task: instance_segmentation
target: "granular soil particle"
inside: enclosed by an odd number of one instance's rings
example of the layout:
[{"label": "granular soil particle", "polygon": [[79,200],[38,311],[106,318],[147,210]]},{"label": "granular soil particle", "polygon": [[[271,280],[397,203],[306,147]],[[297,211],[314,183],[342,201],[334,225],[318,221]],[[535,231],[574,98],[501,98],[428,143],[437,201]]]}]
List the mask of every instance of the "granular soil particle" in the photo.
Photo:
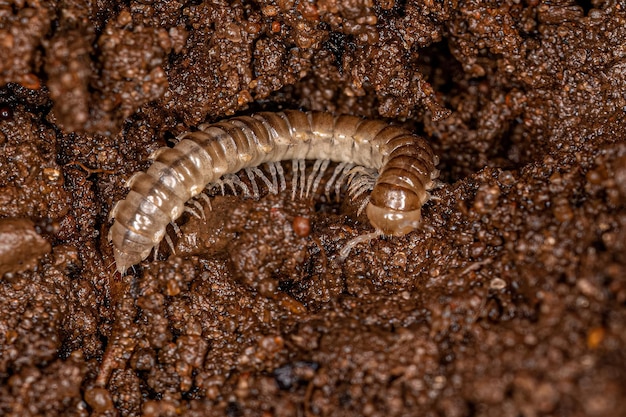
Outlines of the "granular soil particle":
[{"label": "granular soil particle", "polygon": [[[32,0],[0,4],[0,310],[0,415],[207,416],[306,416],[327,415],[380,416],[625,416],[626,400],[626,4],[620,1],[403,2],[399,1],[138,1]],[[280,108],[302,108],[390,119],[428,137],[440,156],[443,185],[424,209],[424,228],[405,237],[377,239],[357,246],[343,262],[338,253],[347,241],[371,230],[366,218],[356,215],[357,202],[334,203],[321,196],[291,200],[289,191],[248,201],[238,196],[216,196],[202,217],[184,216],[173,254],[164,244],[157,260],[147,260],[122,277],[116,275],[107,234],[110,207],[125,195],[124,183],[135,171],[147,169],[149,154],[202,121]]]},{"label": "granular soil particle", "polygon": [[27,219],[5,218],[7,219],[0,219],[0,275],[23,270],[34,266],[39,258],[51,251],[50,243],[39,235],[35,229],[33,222]]}]

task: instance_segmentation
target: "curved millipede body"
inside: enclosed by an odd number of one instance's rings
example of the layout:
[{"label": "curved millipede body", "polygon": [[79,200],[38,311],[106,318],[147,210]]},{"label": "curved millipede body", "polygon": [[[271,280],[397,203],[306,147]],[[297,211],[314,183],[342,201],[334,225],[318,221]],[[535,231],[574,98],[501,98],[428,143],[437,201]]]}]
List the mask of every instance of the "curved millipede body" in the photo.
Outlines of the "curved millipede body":
[{"label": "curved millipede body", "polygon": [[366,209],[368,219],[379,234],[400,236],[414,230],[421,222],[421,207],[429,198],[434,179],[438,176],[437,159],[426,140],[403,129],[383,122],[344,115],[337,116],[324,112],[305,112],[292,110],[281,112],[264,112],[248,116],[236,117],[212,124],[201,125],[198,131],[184,133],[174,148],[162,148],[153,155],[154,162],[146,172],[136,173],[128,182],[130,191],[125,200],[118,202],[110,214],[115,220],[108,237],[112,241],[117,270],[124,274],[127,268],[145,259],[164,237],[167,225],[180,217],[188,200],[201,193],[208,184],[218,181],[224,175],[237,172],[243,168],[287,160],[329,160],[337,162],[347,162],[373,169],[378,172]]}]

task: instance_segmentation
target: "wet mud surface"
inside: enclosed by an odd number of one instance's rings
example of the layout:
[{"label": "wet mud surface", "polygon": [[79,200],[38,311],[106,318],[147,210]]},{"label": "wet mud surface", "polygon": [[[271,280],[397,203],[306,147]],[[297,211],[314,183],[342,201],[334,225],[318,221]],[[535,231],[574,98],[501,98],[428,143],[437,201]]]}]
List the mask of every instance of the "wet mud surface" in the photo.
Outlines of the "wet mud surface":
[{"label": "wet mud surface", "polygon": [[[626,5],[617,1],[498,2],[302,1],[261,1],[257,2],[58,0],[10,2],[0,6],[0,278],[0,415],[208,416],[410,416],[624,416],[626,407]],[[424,209],[424,228],[405,237],[379,239],[357,246],[344,261],[338,255],[345,242],[372,229],[353,203],[291,197],[290,191],[249,201],[233,195],[215,197],[203,217],[183,216],[180,237],[173,233],[176,255],[163,245],[156,261],[151,257],[122,277],[116,273],[107,236],[111,206],[126,195],[125,182],[135,171],[147,169],[149,155],[198,123],[256,111],[300,108],[388,119],[427,137],[440,157],[443,185]]]}]

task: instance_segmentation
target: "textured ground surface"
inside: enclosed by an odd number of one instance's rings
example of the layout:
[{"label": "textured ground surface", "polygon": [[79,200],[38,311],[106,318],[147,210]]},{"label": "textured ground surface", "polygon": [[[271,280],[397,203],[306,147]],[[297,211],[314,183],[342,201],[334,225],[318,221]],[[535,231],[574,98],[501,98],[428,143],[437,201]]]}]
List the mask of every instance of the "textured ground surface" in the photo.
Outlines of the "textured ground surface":
[{"label": "textured ground surface", "polygon": [[[618,416],[626,414],[626,7],[621,1],[492,2],[351,0],[225,2],[217,1],[12,0],[0,6],[0,274],[0,415],[239,416],[541,416]],[[125,194],[124,182],[135,171],[147,168],[149,154],[196,124],[258,109],[300,108],[387,118],[428,137],[441,158],[443,186],[423,211],[427,227],[404,238],[377,240],[359,247],[342,263],[337,254],[347,240],[372,229],[351,205],[314,204],[285,193],[248,202],[232,196],[215,198],[205,221],[192,218],[183,223],[178,255],[143,263],[126,277],[115,276],[107,237],[109,209]],[[305,218],[310,219],[310,233],[296,232]]]}]

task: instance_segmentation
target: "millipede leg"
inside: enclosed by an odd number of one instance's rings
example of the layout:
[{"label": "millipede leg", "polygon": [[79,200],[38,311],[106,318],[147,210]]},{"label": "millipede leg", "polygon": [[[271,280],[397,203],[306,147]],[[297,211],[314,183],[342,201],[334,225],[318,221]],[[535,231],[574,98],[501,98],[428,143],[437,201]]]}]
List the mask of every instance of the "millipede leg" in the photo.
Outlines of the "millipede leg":
[{"label": "millipede leg", "polygon": [[313,182],[315,175],[320,168],[322,161],[322,160],[317,159],[319,160],[315,160],[312,170],[308,177],[306,182],[306,186],[305,197],[307,197],[308,198]]},{"label": "millipede leg", "polygon": [[202,192],[203,193],[199,194],[200,198],[202,198],[206,203],[209,208],[210,211],[212,211],[212,207],[211,202],[209,196]]},{"label": "millipede leg", "polygon": [[169,235],[165,234],[164,238],[166,242],[170,248],[172,254],[175,254],[175,247],[172,240]]},{"label": "millipede leg", "polygon": [[286,182],[283,168],[281,163],[279,162],[274,162],[274,163],[280,183],[279,189],[283,192],[286,188]]},{"label": "millipede leg", "polygon": [[252,193],[254,198],[257,199],[260,197],[259,189],[255,179],[254,174],[250,168],[245,168],[245,171],[251,183],[252,189]]},{"label": "millipede leg", "polygon": [[325,195],[328,201],[330,201],[330,197],[331,189],[339,174],[344,168],[348,163],[346,162],[340,162],[335,168],[331,177],[327,183],[326,182],[325,191]]},{"label": "millipede leg", "polygon": [[292,169],[293,173],[292,182],[292,200],[295,200],[298,183],[300,183],[300,198],[302,198],[305,185],[305,173],[306,165],[305,160],[299,159],[297,160],[293,159],[292,162]]},{"label": "millipede leg", "polygon": [[364,193],[373,189],[377,177],[376,172],[362,167],[356,167],[351,170],[351,173],[349,179],[349,183],[348,192],[352,200],[354,200]]},{"label": "millipede leg", "polygon": [[350,190],[351,200],[353,201],[360,197],[360,196],[373,188],[373,184],[367,182],[362,183],[358,188],[355,187],[354,189]]},{"label": "millipede leg", "polygon": [[330,160],[319,160],[318,158],[315,162],[312,170],[308,177],[307,181],[306,190],[305,196],[308,198],[311,193],[312,188],[314,194],[320,182],[322,177],[326,170],[329,164]]},{"label": "millipede leg", "polygon": [[[263,171],[257,167],[251,167],[246,169],[247,172],[248,170],[253,173],[252,174],[252,175],[256,175],[266,186],[268,188],[269,192],[273,194],[277,194],[277,189],[274,189],[274,185],[273,184]],[[257,198],[260,196],[258,194]]]},{"label": "millipede leg", "polygon": [[[238,195],[236,186],[242,189],[241,190],[245,198],[246,197],[250,197],[250,193],[248,188],[246,184],[235,174],[228,174],[223,176],[221,180],[224,183],[229,186],[235,196]],[[258,195],[258,187],[254,193],[256,198]],[[253,181],[253,187],[256,187],[256,184],[253,179],[250,180]]]},{"label": "millipede leg", "polygon": [[[182,236],[182,232],[180,228],[175,222],[171,222],[170,224],[171,224],[178,238]],[[164,235],[167,236],[167,235],[168,234]]]},{"label": "millipede leg", "polygon": [[357,216],[360,216],[366,208],[369,203],[370,199],[369,195],[367,196],[366,196],[360,204],[358,209],[357,212]]},{"label": "millipede leg", "polygon": [[203,207],[202,206],[199,201],[195,198],[194,198],[191,203],[197,209],[201,216],[200,218],[204,221],[206,220],[206,218]]},{"label": "millipede leg", "polygon": [[295,200],[296,191],[297,189],[298,177],[298,171],[297,160],[292,160],[292,195],[290,199]]},{"label": "millipede leg", "polygon": [[278,194],[279,190],[279,185],[277,175],[277,170],[275,164],[276,163],[271,162],[266,164],[270,173],[271,177],[272,188],[269,190],[274,194]]},{"label": "millipede leg", "polygon": [[304,194],[306,179],[306,161],[303,159],[299,159],[298,162],[300,174],[300,197],[302,200]]},{"label": "millipede leg", "polygon": [[339,202],[340,200],[341,189],[346,180],[347,180],[349,173],[355,165],[351,163],[349,163],[344,167],[335,183],[335,191],[336,201]]},{"label": "millipede leg", "polygon": [[184,212],[186,212],[199,219],[201,219],[201,218],[198,212],[192,208],[187,206],[184,207]]},{"label": "millipede leg", "polygon": [[234,196],[238,195],[235,187],[233,182],[234,180],[233,178],[234,174],[229,174],[225,175],[219,180],[222,185],[223,183],[223,188],[222,195],[225,195],[226,187],[230,188],[230,189]]},{"label": "millipede leg", "polygon": [[221,178],[208,185],[207,188],[210,189],[217,187],[219,188],[222,196],[226,195],[225,194],[225,186],[224,182]]},{"label": "millipede leg", "polygon": [[249,198],[251,195],[248,186],[236,175],[234,175],[234,184],[239,186],[241,189],[244,196],[244,197]]},{"label": "millipede leg", "polygon": [[330,160],[324,160],[317,176],[313,184],[312,194],[314,195],[315,194],[320,183],[330,163]]}]

